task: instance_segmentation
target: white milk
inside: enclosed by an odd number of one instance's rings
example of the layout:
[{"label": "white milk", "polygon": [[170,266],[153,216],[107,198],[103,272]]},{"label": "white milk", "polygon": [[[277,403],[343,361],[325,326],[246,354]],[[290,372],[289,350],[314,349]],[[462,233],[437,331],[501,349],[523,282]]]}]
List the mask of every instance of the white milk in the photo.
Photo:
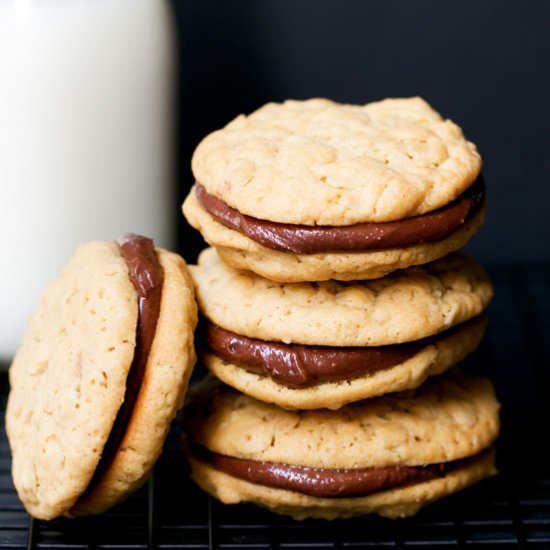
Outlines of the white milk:
[{"label": "white milk", "polygon": [[158,245],[173,246],[173,220],[169,213],[175,211],[173,194],[174,114],[174,38],[168,3],[159,0],[0,0],[0,362],[7,362],[16,350],[28,316],[34,308],[44,285],[58,274],[79,243],[91,240],[111,240],[129,231],[153,237]]}]

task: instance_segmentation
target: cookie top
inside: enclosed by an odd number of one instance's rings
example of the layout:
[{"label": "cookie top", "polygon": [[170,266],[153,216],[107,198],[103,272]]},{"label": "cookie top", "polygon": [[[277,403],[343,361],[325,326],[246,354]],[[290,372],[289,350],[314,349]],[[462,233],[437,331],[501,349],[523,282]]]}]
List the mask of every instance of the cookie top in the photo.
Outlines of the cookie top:
[{"label": "cookie top", "polygon": [[86,487],[95,469],[117,413],[124,397],[126,377],[134,355],[138,309],[136,292],[128,276],[128,271],[115,243],[94,243],[80,246],[60,277],[49,285],[42,296],[38,308],[30,319],[27,330],[9,372],[11,387],[6,415],[6,427],[12,451],[12,475],[20,497],[32,515],[55,517],[68,509]]},{"label": "cookie top", "polygon": [[199,306],[204,315],[222,328],[253,338],[314,345],[351,346],[370,346],[401,343],[430,336],[477,315],[486,307],[492,296],[492,287],[482,267],[463,253],[455,253],[435,262],[393,273],[382,279],[346,283],[333,281],[317,283],[279,283],[267,280],[247,271],[235,269],[222,262],[215,250],[211,248],[201,252],[197,266],[189,266],[195,282]]},{"label": "cookie top", "polygon": [[356,468],[399,465],[417,465],[436,464],[474,455],[490,445],[499,431],[498,404],[490,381],[483,377],[467,375],[456,371],[430,380],[415,390],[359,402],[336,410],[288,411],[241,394],[210,376],[193,391],[187,408],[186,425],[191,440],[213,452],[239,458],[313,467],[334,468]]},{"label": "cookie top", "polygon": [[[185,267],[181,258],[160,249],[156,250],[164,273],[159,317],[143,380],[118,453],[91,493],[89,486],[125,396],[128,376],[136,348],[136,328],[138,317],[138,295],[130,278],[127,265],[115,243],[93,242],[79,247],[61,275],[47,287],[28,327],[10,370],[11,387],[6,414],[6,427],[12,452],[12,475],[19,495],[28,511],[36,517],[50,519],[70,511],[84,494],[87,498],[87,511],[100,511],[120,500],[124,491],[134,489],[142,482],[160,451],[170,421],[182,400],[182,393],[194,358],[192,335],[196,320],[196,310],[190,278],[182,272]],[[172,319],[174,308],[178,315]],[[181,336],[181,342],[172,341]]]},{"label": "cookie top", "polygon": [[422,214],[441,207],[453,200],[472,184],[480,172],[481,160],[474,144],[467,141],[458,126],[449,120],[445,120],[422,99],[417,97],[385,100],[364,105],[339,104],[326,99],[312,99],[304,101],[287,101],[281,104],[269,103],[248,116],[240,115],[226,126],[204,138],[193,155],[192,168],[196,179],[209,192],[240,212],[261,219],[293,224],[341,226],[365,222],[386,222]]}]

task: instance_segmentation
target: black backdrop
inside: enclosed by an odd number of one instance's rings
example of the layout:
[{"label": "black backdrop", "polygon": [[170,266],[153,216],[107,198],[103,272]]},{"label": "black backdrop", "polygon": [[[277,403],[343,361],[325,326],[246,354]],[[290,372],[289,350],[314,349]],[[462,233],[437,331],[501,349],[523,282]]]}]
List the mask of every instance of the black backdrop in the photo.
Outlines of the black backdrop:
[{"label": "black backdrop", "polygon": [[[268,101],[319,96],[341,101],[362,103],[386,97],[420,95],[463,128],[468,138],[476,143],[484,159],[484,173],[488,185],[489,217],[483,230],[466,248],[484,264],[550,261],[550,247],[545,235],[550,235],[549,199],[550,143],[548,132],[550,105],[550,0],[470,0],[458,2],[447,0],[173,0],[180,43],[181,90],[180,95],[179,189],[181,201],[193,181],[189,166],[193,149],[205,134],[221,126],[241,112],[249,112]],[[188,260],[194,260],[198,250],[204,246],[199,235],[180,218],[180,249]]]}]

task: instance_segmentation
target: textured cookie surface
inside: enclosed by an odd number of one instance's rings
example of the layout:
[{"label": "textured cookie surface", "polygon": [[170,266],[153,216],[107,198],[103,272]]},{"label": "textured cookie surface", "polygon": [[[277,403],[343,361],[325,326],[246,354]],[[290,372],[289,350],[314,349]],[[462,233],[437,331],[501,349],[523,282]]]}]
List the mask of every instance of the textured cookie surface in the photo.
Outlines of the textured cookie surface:
[{"label": "textured cookie surface", "polygon": [[76,504],[71,511],[71,515],[78,515],[103,512],[143,484],[161,452],[171,421],[180,407],[195,360],[193,333],[197,320],[197,307],[194,297],[193,284],[185,263],[179,256],[161,249],[156,250],[164,272],[164,280],[159,317],[156,332],[139,395],[128,426],[115,458],[95,488]]},{"label": "textured cookie surface", "polygon": [[206,241],[217,248],[224,260],[234,267],[252,271],[267,279],[283,282],[324,281],[329,279],[342,280],[356,280],[380,278],[395,270],[426,263],[440,258],[460,248],[470,240],[483,224],[485,213],[484,207],[471,219],[447,237],[439,241],[422,243],[410,246],[360,252],[334,252],[307,254],[296,254],[270,249],[234,230],[226,227],[217,221],[199,204],[194,192],[191,190],[183,205],[183,211],[188,222],[201,233]]},{"label": "textured cookie surface", "polygon": [[439,208],[458,196],[474,181],[480,170],[481,162],[475,146],[465,139],[459,127],[449,120],[445,120],[420,98],[390,99],[361,106],[340,104],[327,100],[287,101],[282,104],[270,103],[248,116],[241,115],[224,128],[209,135],[198,146],[193,157],[192,166],[195,177],[208,191],[242,213],[262,219],[295,224],[346,225],[369,221],[378,222],[395,220],[420,214]]},{"label": "textured cookie surface", "polygon": [[350,404],[337,410],[287,411],[241,394],[212,378],[207,379],[195,391],[187,409],[187,427],[190,439],[212,451],[234,457],[312,467],[337,468],[355,468],[400,465],[425,465],[451,461],[471,456],[488,447],[497,436],[499,428],[498,405],[490,382],[485,378],[453,372],[431,379],[415,390]]},{"label": "textured cookie surface", "polygon": [[496,474],[494,450],[492,449],[465,461],[443,477],[361,497],[347,498],[320,498],[285,490],[254,484],[219,471],[189,455],[193,479],[206,491],[226,504],[234,504],[240,502],[251,502],[281,514],[289,515],[296,519],[315,518],[334,519],[374,513],[389,518],[408,517],[418,512],[424,506],[437,499],[460,490],[474,483],[490,476]]},{"label": "textured cookie surface", "polygon": [[137,295],[128,275],[127,267],[115,243],[91,243],[79,247],[75,255],[58,279],[51,283],[42,296],[38,308],[31,318],[20,348],[10,369],[11,390],[7,406],[6,426],[13,457],[12,468],[14,482],[21,500],[33,515],[43,518],[55,517],[69,508],[86,487],[94,471],[124,395],[126,377],[133,357],[137,316]]},{"label": "textured cookie surface", "polygon": [[272,403],[287,409],[317,409],[322,408],[337,409],[348,403],[389,393],[415,388],[421,384],[430,376],[440,374],[460,361],[477,348],[484,332],[485,322],[481,320],[472,326],[465,327],[444,337],[437,338],[404,362],[382,370],[343,380],[322,382],[315,385],[301,388],[291,388],[278,383],[268,377],[249,372],[241,366],[230,363],[210,353],[201,353],[202,363],[216,376],[227,384],[248,395],[265,402]]},{"label": "textured cookie surface", "polygon": [[481,313],[492,296],[492,287],[482,267],[464,254],[457,253],[422,267],[410,268],[378,280],[347,283],[335,282],[287,284],[272,282],[246,271],[233,269],[222,262],[214,249],[207,249],[200,255],[198,265],[190,267],[196,286],[201,312],[216,324],[228,330],[254,338],[315,345],[352,346],[369,346],[399,343],[419,339],[439,332]]}]

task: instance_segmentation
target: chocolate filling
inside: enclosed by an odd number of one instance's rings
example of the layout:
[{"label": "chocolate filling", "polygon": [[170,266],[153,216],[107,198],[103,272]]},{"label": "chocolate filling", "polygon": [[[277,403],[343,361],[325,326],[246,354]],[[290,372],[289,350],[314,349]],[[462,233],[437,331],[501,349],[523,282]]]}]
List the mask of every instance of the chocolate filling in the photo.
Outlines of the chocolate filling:
[{"label": "chocolate filling", "polygon": [[378,223],[361,223],[349,226],[314,226],[287,224],[258,219],[241,213],[218,198],[208,193],[200,183],[196,184],[196,197],[204,209],[220,223],[245,235],[251,239],[270,249],[299,254],[307,254],[329,252],[380,250],[442,240],[458,229],[478,211],[484,197],[484,182],[481,174],[474,183],[459,197],[447,205],[435,211],[397,221]]},{"label": "chocolate filling", "polygon": [[379,371],[404,362],[435,340],[467,327],[482,322],[482,317],[479,316],[436,335],[409,343],[368,347],[340,347],[303,345],[261,340],[247,337],[228,331],[209,321],[205,321],[201,329],[203,340],[206,348],[222,359],[240,366],[249,371],[272,378],[276,382],[285,386],[298,388],[328,381],[347,379]]},{"label": "chocolate filling", "polygon": [[154,337],[159,316],[164,274],[162,267],[158,259],[152,240],[135,234],[129,234],[117,240],[120,251],[128,267],[128,274],[138,294],[138,314],[136,330],[136,343],[133,360],[127,376],[125,396],[103,450],[102,455],[86,491],[88,494],[105,472],[114,458],[122,441],[134,409],[143,379],[148,358]]},{"label": "chocolate filling", "polygon": [[298,492],[310,496],[324,498],[336,498],[365,496],[377,492],[413,483],[423,482],[445,474],[447,464],[440,464],[424,466],[399,466],[347,469],[336,469],[299,466],[231,457],[209,451],[203,447],[193,448],[193,453],[201,460],[208,463],[216,469],[243,480],[270,487]]},{"label": "chocolate filling", "polygon": [[242,336],[226,330],[212,323],[208,323],[206,329],[206,345],[215,355],[255,373],[268,376],[278,383],[291,387],[303,387],[319,381],[339,380],[384,369],[405,361],[414,355],[423,345],[419,343],[370,347],[346,347],[310,346],[261,340]]}]

